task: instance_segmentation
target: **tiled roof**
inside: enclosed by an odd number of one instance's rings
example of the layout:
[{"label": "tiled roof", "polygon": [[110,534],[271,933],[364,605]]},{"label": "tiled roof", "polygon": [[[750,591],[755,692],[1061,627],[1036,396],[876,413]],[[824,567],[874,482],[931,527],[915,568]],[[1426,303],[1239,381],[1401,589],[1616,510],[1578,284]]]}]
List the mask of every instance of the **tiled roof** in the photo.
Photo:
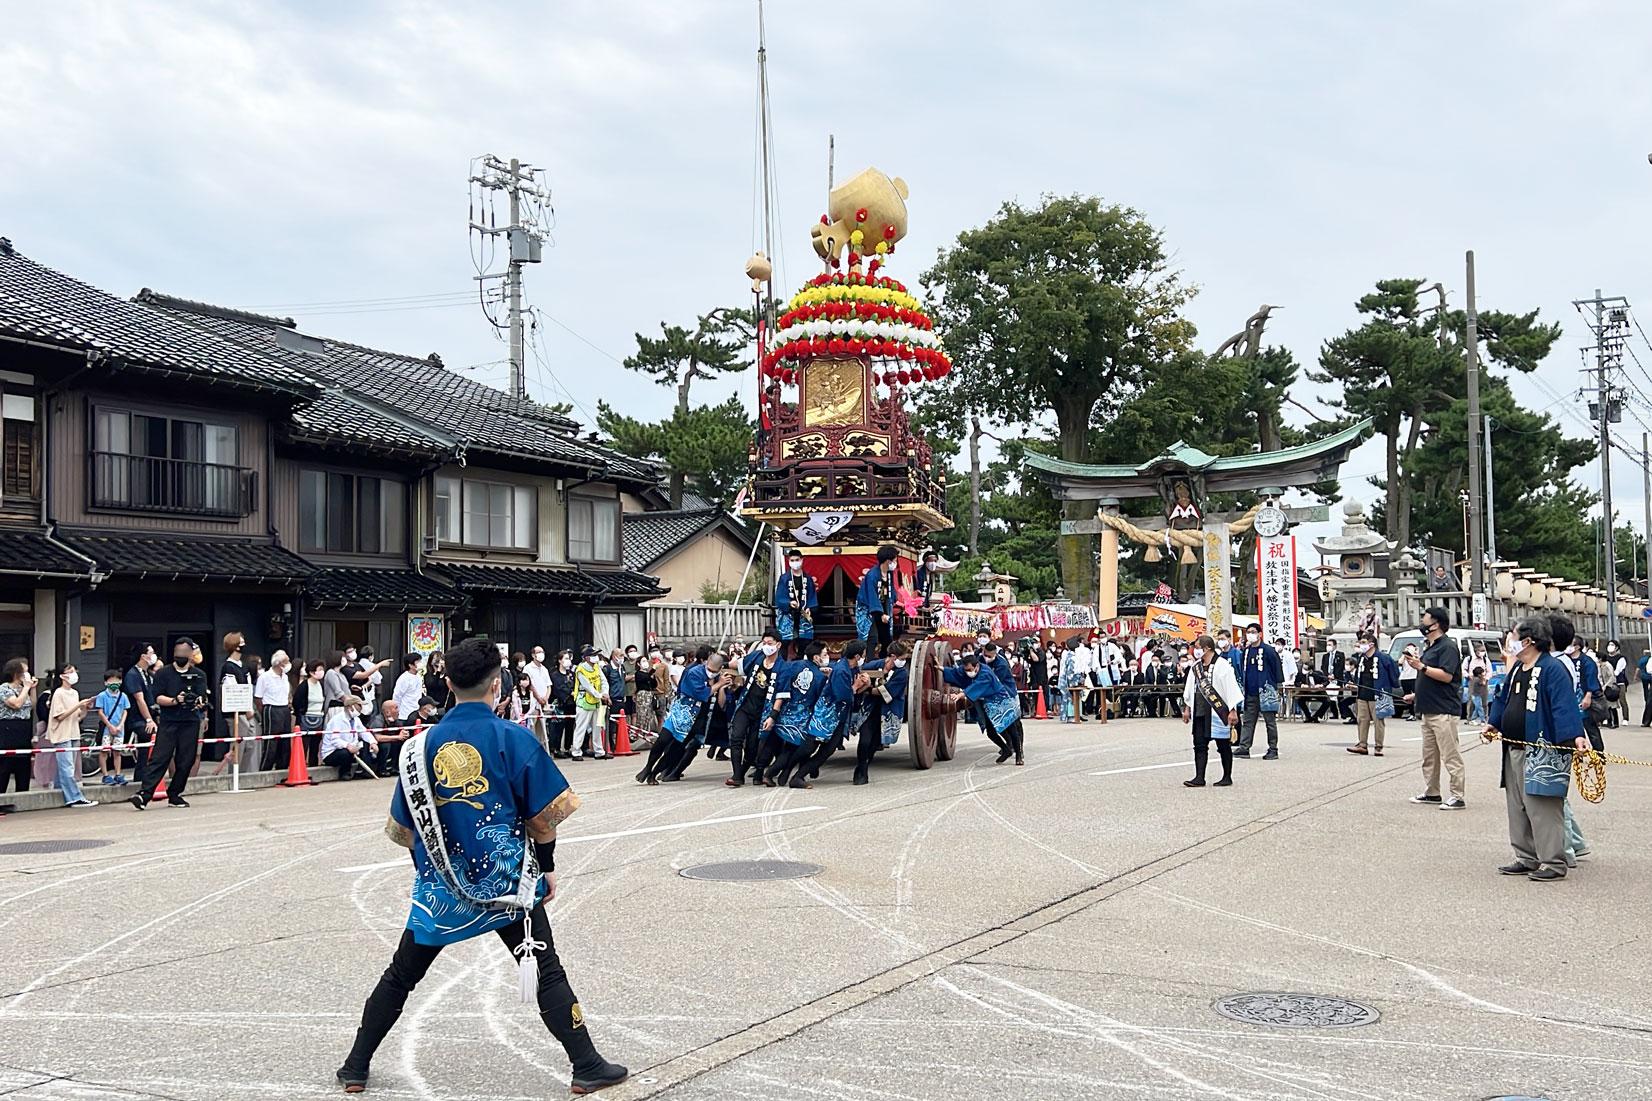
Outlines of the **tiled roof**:
[{"label": "tiled roof", "polygon": [[250,581],[297,582],[315,573],[315,567],[291,552],[272,544],[233,539],[189,539],[141,536],[124,534],[112,536],[64,533],[60,541],[95,560],[102,571],[122,576],[209,581]]},{"label": "tiled roof", "polygon": [[576,567],[513,566],[482,563],[441,563],[439,568],[461,591],[556,596],[592,601],[605,595],[605,589],[600,583]]},{"label": "tiled roof", "polygon": [[652,599],[666,594],[670,590],[662,588],[655,577],[630,569],[620,571],[606,572],[588,571],[588,576],[602,585],[608,597],[632,599]]},{"label": "tiled roof", "polygon": [[381,409],[338,390],[328,388],[317,400],[294,411],[291,420],[291,436],[327,443],[346,443],[435,456],[446,453],[452,447],[431,434],[387,416]]},{"label": "tiled roof", "polygon": [[85,578],[90,576],[91,564],[38,531],[0,529],[0,574],[11,576]]},{"label": "tiled roof", "polygon": [[720,513],[715,509],[683,510],[626,514],[622,516],[623,559],[627,567],[638,570],[646,568],[717,522]]},{"label": "tiled roof", "polygon": [[306,377],[244,347],[180,321],[177,317],[145,304],[121,299],[38,263],[15,251],[7,241],[0,237],[0,334],[42,341],[70,349],[101,354],[118,366],[137,370],[179,374],[239,387],[281,392],[297,396],[313,394],[316,388]]},{"label": "tiled roof", "polygon": [[645,569],[681,546],[706,529],[717,523],[722,514],[717,508],[623,514],[622,518],[622,553],[625,566],[635,570]]},{"label": "tiled roof", "polygon": [[464,598],[455,590],[429,577],[410,569],[348,568],[322,568],[305,582],[304,590],[307,601],[318,607],[345,608],[397,608],[403,610],[415,610],[423,608],[457,608]]},{"label": "tiled roof", "polygon": [[380,403],[393,409],[410,430],[428,432],[434,439],[476,450],[548,459],[631,483],[654,483],[658,473],[652,465],[574,435],[577,423],[538,403],[520,398],[447,369],[438,356],[419,358],[298,333],[293,319],[264,316],[144,291],[142,300],[201,328],[276,359],[326,386],[340,388],[370,407]]}]

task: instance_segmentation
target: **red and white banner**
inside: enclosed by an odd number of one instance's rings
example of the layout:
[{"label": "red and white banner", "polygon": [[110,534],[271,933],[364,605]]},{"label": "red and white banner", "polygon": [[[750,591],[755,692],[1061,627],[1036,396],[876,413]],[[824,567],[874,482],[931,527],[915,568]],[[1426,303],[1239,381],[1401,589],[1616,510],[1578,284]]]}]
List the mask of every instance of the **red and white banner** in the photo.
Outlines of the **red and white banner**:
[{"label": "red and white banner", "polygon": [[1281,638],[1292,648],[1299,644],[1299,629],[1296,555],[1294,538],[1287,533],[1278,536],[1257,539],[1257,563],[1259,618],[1264,641],[1271,645]]}]

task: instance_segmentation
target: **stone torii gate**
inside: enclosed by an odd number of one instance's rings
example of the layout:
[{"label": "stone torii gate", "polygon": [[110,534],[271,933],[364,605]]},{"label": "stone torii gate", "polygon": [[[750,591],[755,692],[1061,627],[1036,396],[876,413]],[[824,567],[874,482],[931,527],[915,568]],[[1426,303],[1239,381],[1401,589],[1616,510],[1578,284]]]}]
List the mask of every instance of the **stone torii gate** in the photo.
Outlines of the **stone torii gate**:
[{"label": "stone torii gate", "polygon": [[[1101,535],[1097,615],[1103,622],[1117,617],[1119,534],[1147,548],[1148,562],[1159,559],[1159,548],[1179,550],[1183,564],[1203,561],[1208,626],[1212,631],[1231,626],[1231,538],[1254,528],[1263,536],[1282,535],[1292,521],[1324,519],[1324,509],[1283,509],[1276,504],[1287,488],[1306,487],[1335,476],[1350,452],[1368,436],[1373,423],[1367,418],[1339,432],[1310,443],[1277,451],[1218,458],[1180,440],[1142,466],[1081,464],[1034,453],[1025,456],[1028,470],[1051,485],[1060,500],[1097,501],[1099,513],[1094,521],[1063,521],[1062,537]],[[1201,504],[1212,493],[1255,493],[1257,503],[1240,513],[1206,514]],[[1124,518],[1119,509],[1123,500],[1155,497],[1165,503],[1163,519]]]}]

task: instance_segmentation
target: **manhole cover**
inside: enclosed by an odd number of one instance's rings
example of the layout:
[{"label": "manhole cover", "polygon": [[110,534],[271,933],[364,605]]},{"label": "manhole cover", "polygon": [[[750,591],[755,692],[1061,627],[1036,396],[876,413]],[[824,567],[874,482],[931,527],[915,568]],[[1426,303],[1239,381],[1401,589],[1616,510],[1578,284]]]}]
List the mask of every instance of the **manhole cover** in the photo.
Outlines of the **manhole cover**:
[{"label": "manhole cover", "polygon": [[16,842],[0,844],[0,855],[21,855],[59,853],[90,849],[106,846],[113,843],[109,840],[97,839],[48,839],[36,841]]},{"label": "manhole cover", "polygon": [[706,864],[684,868],[679,872],[682,877],[700,880],[751,882],[785,880],[812,877],[824,870],[823,866],[809,863],[774,860],[754,860]]},{"label": "manhole cover", "polygon": [[1241,1022],[1288,1028],[1329,1028],[1358,1026],[1375,1023],[1381,1014],[1374,1008],[1346,999],[1294,993],[1263,993],[1237,994],[1218,1000],[1213,1007],[1222,1015]]}]

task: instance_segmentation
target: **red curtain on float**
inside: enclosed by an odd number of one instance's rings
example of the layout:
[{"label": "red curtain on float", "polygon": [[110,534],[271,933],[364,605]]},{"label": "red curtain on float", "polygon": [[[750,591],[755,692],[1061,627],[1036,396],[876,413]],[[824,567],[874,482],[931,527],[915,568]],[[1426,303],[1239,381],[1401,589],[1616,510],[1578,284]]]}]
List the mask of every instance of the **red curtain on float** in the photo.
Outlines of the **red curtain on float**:
[{"label": "red curtain on float", "polygon": [[[865,573],[878,565],[875,554],[820,555],[805,555],[802,565],[806,574],[814,580],[818,589],[825,590],[834,569],[842,568],[851,587],[857,587]],[[911,589],[915,586],[915,571],[911,562],[903,558],[898,560],[897,570],[903,586]]]}]

